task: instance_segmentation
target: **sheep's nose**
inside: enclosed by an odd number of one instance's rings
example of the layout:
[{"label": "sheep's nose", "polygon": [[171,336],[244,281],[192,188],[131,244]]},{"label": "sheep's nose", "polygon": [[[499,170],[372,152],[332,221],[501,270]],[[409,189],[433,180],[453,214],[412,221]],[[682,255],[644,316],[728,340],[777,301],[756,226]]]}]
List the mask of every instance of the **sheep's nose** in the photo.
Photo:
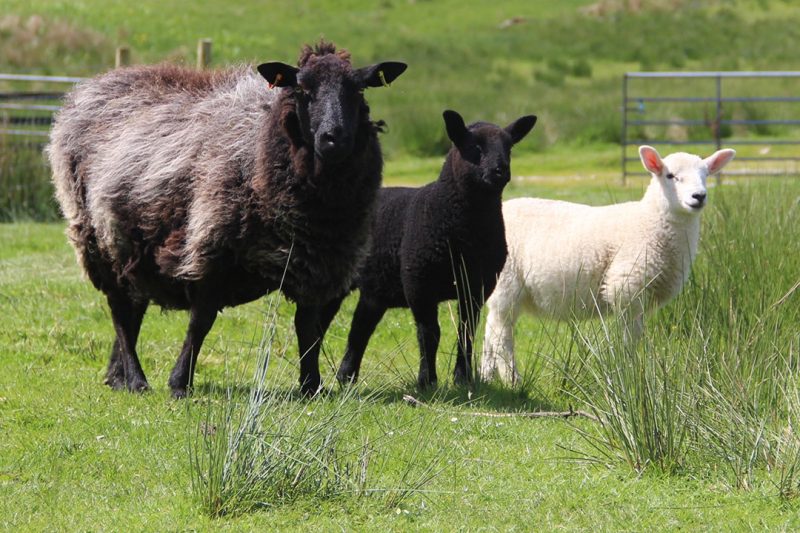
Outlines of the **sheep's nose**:
[{"label": "sheep's nose", "polygon": [[707,194],[704,192],[700,192],[702,193],[696,193],[692,194],[692,198],[697,202],[695,206],[693,207],[699,208],[704,206]]},{"label": "sheep's nose", "polygon": [[343,133],[339,127],[335,129],[319,133],[317,140],[317,146],[318,154],[324,159],[332,161],[336,161],[346,156],[349,151],[350,141],[350,137]]},{"label": "sheep's nose", "polygon": [[333,132],[326,132],[321,134],[321,139],[320,137],[321,142],[328,146],[332,146],[336,144],[336,137]]}]

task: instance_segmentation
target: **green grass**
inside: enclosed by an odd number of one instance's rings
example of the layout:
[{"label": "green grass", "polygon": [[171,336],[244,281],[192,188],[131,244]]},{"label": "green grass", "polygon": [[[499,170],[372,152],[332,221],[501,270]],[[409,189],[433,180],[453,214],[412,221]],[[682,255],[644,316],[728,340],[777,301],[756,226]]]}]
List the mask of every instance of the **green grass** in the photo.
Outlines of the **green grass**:
[{"label": "green grass", "polygon": [[[103,298],[80,274],[59,224],[0,224],[0,296],[4,318],[0,341],[0,526],[13,530],[92,530],[122,528],[133,530],[355,529],[360,530],[545,529],[798,529],[800,445],[792,429],[800,418],[797,382],[800,312],[799,291],[790,292],[800,273],[800,185],[797,181],[765,179],[713,188],[704,220],[700,254],[689,285],[673,303],[648,320],[646,338],[635,355],[612,351],[615,320],[571,325],[522,319],[517,331],[524,386],[516,391],[492,382],[468,392],[445,379],[436,393],[418,394],[413,385],[418,355],[412,321],[407,310],[389,311],[372,340],[357,389],[344,393],[333,386],[333,374],[342,352],[355,299],[349,298],[331,328],[322,359],[323,377],[333,394],[310,402],[297,397],[297,356],[292,328],[292,306],[278,297],[224,311],[208,338],[197,368],[198,395],[186,402],[171,401],[166,383],[184,334],[186,314],[150,309],[143,326],[139,353],[154,392],[140,396],[112,392],[101,384],[113,331]],[[275,328],[266,391],[277,400],[261,413],[263,432],[299,416],[312,425],[336,418],[326,426],[341,439],[330,464],[358,465],[363,443],[369,442],[368,484],[349,477],[335,490],[299,490],[284,496],[263,492],[259,504],[213,519],[197,494],[197,457],[210,423],[220,432],[219,411],[247,400],[266,322]],[[550,194],[600,203],[639,195],[641,183],[622,189],[614,179],[583,189],[584,182],[561,178],[557,186],[521,181],[514,194]],[[605,421],[503,418],[472,414],[573,408],[591,410]],[[455,350],[454,309],[443,304],[439,375],[450,376]],[[676,444],[662,463],[626,459],[653,449],[653,428]],[[396,501],[386,491],[402,489],[404,475],[416,479],[424,465],[434,465],[435,476]],[[609,409],[609,377],[637,393]],[[400,399],[408,392],[434,408],[412,408]],[[311,434],[296,422],[283,433]],[[604,430],[616,421],[623,430]]]},{"label": "green grass", "polygon": [[[409,312],[389,311],[372,339],[358,387],[344,392],[332,385],[356,299],[349,297],[331,328],[321,360],[330,395],[307,402],[296,395],[298,370],[291,306],[278,296],[223,312],[206,341],[196,374],[197,396],[183,403],[170,400],[166,382],[185,333],[186,314],[148,311],[138,350],[154,392],[142,396],[114,393],[101,384],[113,332],[103,297],[81,276],[60,224],[0,224],[0,514],[0,528],[11,530],[477,530],[799,529],[800,464],[798,364],[800,349],[800,237],[800,184],[788,179],[733,180],[711,191],[698,260],[689,284],[675,301],[649,319],[646,337],[634,353],[617,342],[617,321],[562,324],[521,319],[517,341],[523,384],[518,390],[490,382],[467,392],[444,379],[436,393],[418,394],[413,385],[418,353]],[[387,120],[385,184],[423,184],[437,177],[447,144],[440,111],[455,108],[468,119],[507,123],[522,114],[538,114],[537,128],[514,150],[513,173],[505,197],[533,195],[598,204],[640,197],[644,180],[619,185],[620,75],[630,70],[799,69],[800,61],[789,43],[798,41],[800,10],[790,0],[646,0],[640,4],[611,0],[471,2],[406,0],[212,3],[5,0],[0,18],[0,62],[7,71],[88,76],[112,67],[114,46],[130,45],[135,63],[168,60],[193,64],[196,39],[209,36],[214,42],[213,65],[269,60],[294,61],[301,45],[324,35],[352,51],[357,66],[381,59],[404,59],[411,67],[391,88],[368,93],[374,117]],[[37,154],[16,156],[0,150],[0,219],[53,219],[52,197]],[[591,410],[601,421],[480,417],[475,413],[571,409]],[[439,376],[450,376],[455,355],[455,308],[443,304]],[[264,351],[264,326],[274,330],[265,385],[250,379]],[[704,110],[671,104],[652,111],[654,116],[704,119]],[[727,133],[769,141],[796,131],[771,127]],[[766,118],[763,108],[742,106],[725,109],[730,118]],[[411,408],[401,398],[412,393],[433,408]],[[746,90],[793,92],[793,87],[769,84]],[[661,87],[658,95],[676,95],[697,87]],[[667,135],[695,139],[706,131],[666,131]],[[646,139],[666,134],[651,127],[638,133]],[[582,10],[591,3],[607,11],[593,15]],[[501,30],[500,23],[514,16],[523,21]],[[789,117],[797,111],[778,106],[772,112]],[[791,153],[773,145],[771,155]]]}]

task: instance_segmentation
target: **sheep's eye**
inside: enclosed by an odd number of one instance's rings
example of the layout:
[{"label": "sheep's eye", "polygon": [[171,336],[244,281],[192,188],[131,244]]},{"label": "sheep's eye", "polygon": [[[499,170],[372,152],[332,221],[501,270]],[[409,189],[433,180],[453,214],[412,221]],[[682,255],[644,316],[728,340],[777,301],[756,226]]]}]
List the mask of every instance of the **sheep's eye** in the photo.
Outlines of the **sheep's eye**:
[{"label": "sheep's eye", "polygon": [[666,178],[670,180],[675,179],[675,175],[672,173],[668,173],[666,176]]}]

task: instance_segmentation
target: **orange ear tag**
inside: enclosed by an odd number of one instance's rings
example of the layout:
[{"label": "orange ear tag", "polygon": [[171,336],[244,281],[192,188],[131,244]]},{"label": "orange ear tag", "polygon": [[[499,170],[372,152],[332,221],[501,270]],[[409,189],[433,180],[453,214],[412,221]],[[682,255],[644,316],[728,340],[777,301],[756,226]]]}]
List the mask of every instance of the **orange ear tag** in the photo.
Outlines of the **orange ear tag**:
[{"label": "orange ear tag", "polygon": [[277,73],[276,76],[274,84],[268,82],[268,87],[271,89],[277,86],[282,81],[283,77],[281,73]]}]

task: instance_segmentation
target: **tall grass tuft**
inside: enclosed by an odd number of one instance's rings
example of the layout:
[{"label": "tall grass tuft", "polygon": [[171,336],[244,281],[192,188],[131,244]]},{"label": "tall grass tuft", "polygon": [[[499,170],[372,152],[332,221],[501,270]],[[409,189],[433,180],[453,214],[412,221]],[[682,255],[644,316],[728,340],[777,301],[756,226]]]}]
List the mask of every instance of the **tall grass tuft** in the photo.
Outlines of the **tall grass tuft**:
[{"label": "tall grass tuft", "polygon": [[[438,475],[441,456],[436,450],[431,456],[425,444],[431,416],[425,416],[393,426],[368,424],[364,419],[381,391],[361,397],[356,387],[345,387],[341,393],[306,400],[292,391],[278,388],[277,380],[268,378],[274,344],[276,316],[273,296],[272,312],[268,314],[262,339],[257,349],[256,367],[251,382],[243,389],[231,385],[208,392],[194,436],[189,443],[193,493],[203,512],[213,517],[241,514],[262,508],[285,504],[306,497],[320,500],[346,496],[351,497],[382,496],[385,506],[394,507],[418,492]],[[405,438],[413,438],[411,460],[390,460],[384,455],[387,447]]]},{"label": "tall grass tuft", "polygon": [[737,186],[714,191],[708,213],[704,217],[700,254],[689,283],[675,301],[646,319],[645,336],[638,345],[625,344],[621,319],[573,325],[574,339],[569,350],[561,345],[562,359],[578,359],[581,375],[568,376],[569,391],[600,419],[596,427],[579,430],[591,447],[586,455],[597,462],[627,464],[639,473],[652,466],[662,472],[722,472],[732,488],[749,490],[768,472],[783,498],[795,497],[800,479],[799,444],[794,432],[797,423],[800,367],[797,350],[800,338],[800,187],[796,181],[778,180],[764,187]]},{"label": "tall grass tuft", "polygon": [[597,419],[596,427],[578,430],[593,451],[594,460],[605,463],[623,462],[639,473],[651,468],[666,473],[673,473],[684,467],[688,446],[687,408],[691,402],[691,359],[683,356],[685,346],[653,343],[646,338],[639,347],[626,341],[623,320],[602,320],[593,327],[585,327],[574,324],[581,369],[588,375],[588,379],[571,379],[573,393],[579,401],[586,404]]}]

